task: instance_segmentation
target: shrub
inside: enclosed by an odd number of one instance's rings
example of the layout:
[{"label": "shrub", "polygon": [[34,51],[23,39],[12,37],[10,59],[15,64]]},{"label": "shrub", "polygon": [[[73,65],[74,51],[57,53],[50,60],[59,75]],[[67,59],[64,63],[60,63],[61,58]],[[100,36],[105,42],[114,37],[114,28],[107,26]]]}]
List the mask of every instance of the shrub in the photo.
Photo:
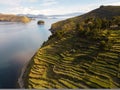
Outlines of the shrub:
[{"label": "shrub", "polygon": [[61,39],[62,38],[64,34],[64,30],[59,30],[54,34],[58,37],[57,38]]},{"label": "shrub", "polygon": [[106,45],[107,45],[105,41],[103,39],[101,42],[100,40],[99,46],[99,50],[106,50]]}]

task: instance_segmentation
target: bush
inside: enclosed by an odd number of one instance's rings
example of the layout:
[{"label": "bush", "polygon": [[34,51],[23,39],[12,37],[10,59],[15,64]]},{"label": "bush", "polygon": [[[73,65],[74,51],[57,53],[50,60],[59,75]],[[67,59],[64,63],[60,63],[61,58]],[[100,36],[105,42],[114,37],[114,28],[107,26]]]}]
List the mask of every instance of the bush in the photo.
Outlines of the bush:
[{"label": "bush", "polygon": [[99,50],[106,50],[106,45],[107,45],[105,41],[100,41],[99,46]]},{"label": "bush", "polygon": [[113,44],[114,44],[114,39],[110,39],[109,36],[110,36],[110,32],[106,32],[106,34],[105,34],[102,36],[101,36],[99,44],[99,49],[105,51],[106,50],[110,50],[111,49]]},{"label": "bush", "polygon": [[61,39],[62,38],[64,34],[64,30],[59,30],[54,34],[58,37],[57,38]]}]

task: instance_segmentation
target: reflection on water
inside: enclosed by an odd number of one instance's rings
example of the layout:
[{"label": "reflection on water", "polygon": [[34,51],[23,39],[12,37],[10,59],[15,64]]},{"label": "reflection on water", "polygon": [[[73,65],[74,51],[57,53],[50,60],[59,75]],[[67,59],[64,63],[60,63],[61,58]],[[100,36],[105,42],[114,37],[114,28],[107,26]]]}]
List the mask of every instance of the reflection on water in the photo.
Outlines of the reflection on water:
[{"label": "reflection on water", "polygon": [[55,22],[61,20],[55,19],[45,19],[45,25],[37,25],[37,20],[31,22],[27,24],[18,23],[4,22],[0,22],[0,88],[16,88],[17,82],[17,80],[20,74],[21,69],[25,63],[26,62],[29,60],[40,47],[45,40],[47,40],[51,33],[50,33],[48,29],[50,28],[51,24]]}]

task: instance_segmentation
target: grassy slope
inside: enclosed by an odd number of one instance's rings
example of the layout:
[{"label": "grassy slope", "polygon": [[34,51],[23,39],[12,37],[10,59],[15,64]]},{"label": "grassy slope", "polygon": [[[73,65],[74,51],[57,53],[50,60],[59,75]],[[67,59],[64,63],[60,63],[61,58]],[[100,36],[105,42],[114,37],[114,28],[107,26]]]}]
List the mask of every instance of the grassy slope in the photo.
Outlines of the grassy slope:
[{"label": "grassy slope", "polygon": [[31,21],[28,17],[22,16],[10,15],[8,15],[0,14],[0,21],[4,21],[15,22],[21,22],[26,23]]},{"label": "grassy slope", "polygon": [[[25,88],[120,88],[120,36],[120,30],[109,30],[111,33],[109,38],[114,38],[115,42],[110,51],[103,51],[105,52],[100,51],[98,55],[95,54],[98,52],[97,41],[91,41],[85,38],[81,38],[77,36],[77,33],[73,30],[69,31],[60,39],[56,38],[56,36],[49,38],[49,40],[40,48],[32,59],[28,66],[28,68],[23,76]],[[59,26],[60,25],[56,26],[58,24],[54,24],[52,28],[52,29],[56,30],[58,28],[62,28]],[[75,17],[74,19],[70,19],[66,21],[62,21],[65,25],[65,22],[69,23],[75,20]],[[58,22],[61,23],[63,23],[62,22]]]},{"label": "grassy slope", "polygon": [[90,17],[91,19],[91,17],[94,18],[98,18],[96,17],[101,18],[105,18],[110,19],[115,16],[120,16],[120,6],[101,6],[101,7],[94,10],[92,10],[92,11],[77,17],[72,18],[58,22],[52,25],[51,32],[53,30],[55,30],[53,31],[58,30],[58,27],[60,31],[62,28],[61,26],[64,26],[66,24],[71,23],[69,22],[79,23],[84,20]]}]

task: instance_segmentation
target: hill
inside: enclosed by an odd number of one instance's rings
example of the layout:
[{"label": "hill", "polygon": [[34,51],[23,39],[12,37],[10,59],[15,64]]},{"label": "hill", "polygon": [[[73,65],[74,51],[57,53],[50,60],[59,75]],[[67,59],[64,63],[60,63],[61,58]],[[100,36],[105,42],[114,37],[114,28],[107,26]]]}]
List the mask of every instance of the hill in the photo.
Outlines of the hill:
[{"label": "hill", "polygon": [[[110,14],[108,19],[107,13],[106,15],[100,15],[102,14],[98,12],[104,10],[113,11],[114,6],[108,6],[104,6],[90,12],[84,15],[58,22],[52,25],[51,29],[52,33],[52,35],[50,36],[48,41],[44,43],[42,47],[38,50],[29,63],[24,74],[22,78],[24,82],[24,86],[22,87],[29,88],[71,88],[100,88],[120,88],[120,34],[120,17],[116,10],[115,12],[117,13]],[[88,15],[94,12],[98,14],[91,15]],[[118,8],[118,12],[120,9],[120,8]]]},{"label": "hill", "polygon": [[25,16],[20,16],[12,15],[0,14],[0,21],[15,22],[19,22],[26,23],[31,21],[31,19]]},{"label": "hill", "polygon": [[95,17],[104,18],[104,17],[108,18],[112,18],[114,16],[119,16],[120,14],[120,6],[100,6],[100,8],[94,10],[82,16],[82,18],[85,17]]},{"label": "hill", "polygon": [[68,19],[63,21],[57,22],[57,25],[55,24],[54,23],[51,29],[51,31],[54,30],[59,30],[57,29],[56,28],[56,27],[53,26],[57,26],[58,29],[59,27],[60,29],[62,25],[63,27],[63,25],[68,23],[69,22],[79,23],[84,20],[90,18],[102,18],[111,19],[116,16],[120,16],[120,6],[100,6],[100,8],[98,8],[87,13],[73,18]]}]

